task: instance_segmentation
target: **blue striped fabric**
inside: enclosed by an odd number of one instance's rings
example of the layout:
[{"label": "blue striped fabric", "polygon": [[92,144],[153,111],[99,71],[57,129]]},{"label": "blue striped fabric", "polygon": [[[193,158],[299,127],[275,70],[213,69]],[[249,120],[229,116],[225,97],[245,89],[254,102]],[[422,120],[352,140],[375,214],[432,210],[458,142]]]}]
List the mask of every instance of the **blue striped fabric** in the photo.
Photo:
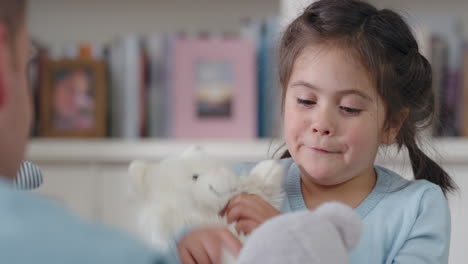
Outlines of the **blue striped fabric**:
[{"label": "blue striped fabric", "polygon": [[19,170],[17,174],[17,176],[14,183],[17,189],[24,190],[29,190],[37,188],[42,184],[43,180],[42,173],[37,165],[31,162],[27,161],[23,161]]}]

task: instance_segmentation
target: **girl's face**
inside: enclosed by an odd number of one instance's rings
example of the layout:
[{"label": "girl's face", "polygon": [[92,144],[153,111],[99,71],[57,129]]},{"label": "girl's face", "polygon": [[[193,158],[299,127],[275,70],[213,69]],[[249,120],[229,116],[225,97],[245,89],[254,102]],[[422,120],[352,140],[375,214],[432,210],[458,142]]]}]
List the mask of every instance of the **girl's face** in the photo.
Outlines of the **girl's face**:
[{"label": "girl's face", "polygon": [[285,97],[284,120],[284,132],[286,144],[291,155],[301,170],[303,175],[318,185],[334,185],[342,183],[356,177],[373,173],[373,165],[379,144],[392,142],[395,136],[390,128],[390,133],[381,133],[384,122],[385,112],[382,101],[378,95],[370,76],[363,66],[351,57],[347,51],[336,48],[328,48],[321,46],[307,47],[296,60],[288,85]]}]

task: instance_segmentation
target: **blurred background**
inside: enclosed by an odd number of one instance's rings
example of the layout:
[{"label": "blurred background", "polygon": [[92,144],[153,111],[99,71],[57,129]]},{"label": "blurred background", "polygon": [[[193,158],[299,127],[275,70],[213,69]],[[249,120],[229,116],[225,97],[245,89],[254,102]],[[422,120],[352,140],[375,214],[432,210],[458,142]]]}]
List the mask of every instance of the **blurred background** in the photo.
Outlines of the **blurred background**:
[{"label": "blurred background", "polygon": [[[127,195],[127,168],[130,161],[137,159],[154,160],[176,155],[192,144],[203,145],[208,152],[229,162],[254,161],[272,157],[282,147],[279,88],[277,81],[275,49],[283,26],[311,0],[132,0],[42,0],[29,2],[28,22],[34,44],[33,56],[29,72],[36,111],[36,116],[27,158],[40,165],[44,175],[44,184],[36,191],[64,205],[82,217],[102,222],[135,234],[132,207]],[[433,67],[433,88],[436,95],[437,122],[427,132],[425,150],[451,173],[461,191],[450,198],[453,228],[450,264],[467,263],[466,244],[468,215],[466,211],[468,183],[466,176],[468,169],[468,57],[466,39],[468,28],[468,0],[371,0],[378,8],[391,8],[401,13],[412,27],[418,39],[422,53],[429,59]],[[411,179],[410,165],[405,152],[398,154],[392,149],[379,156],[379,164],[391,167]]]}]

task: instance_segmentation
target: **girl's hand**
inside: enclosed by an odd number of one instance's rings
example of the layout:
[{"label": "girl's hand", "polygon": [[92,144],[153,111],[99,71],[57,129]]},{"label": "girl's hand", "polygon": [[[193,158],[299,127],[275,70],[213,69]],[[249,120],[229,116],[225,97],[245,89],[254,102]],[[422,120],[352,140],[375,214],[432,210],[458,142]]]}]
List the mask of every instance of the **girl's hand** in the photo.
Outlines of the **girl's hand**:
[{"label": "girl's hand", "polygon": [[235,229],[240,233],[249,234],[256,228],[264,222],[269,219],[273,217],[281,214],[278,210],[257,195],[243,193],[238,195],[231,199],[227,205],[220,213],[221,217],[222,216],[226,215],[229,223],[237,221]]},{"label": "girl's hand", "polygon": [[178,245],[178,253],[182,264],[216,264],[221,262],[222,258],[222,249],[225,248],[235,256],[237,256],[242,246],[240,241],[226,228],[207,228],[203,229],[195,230],[184,236]]}]

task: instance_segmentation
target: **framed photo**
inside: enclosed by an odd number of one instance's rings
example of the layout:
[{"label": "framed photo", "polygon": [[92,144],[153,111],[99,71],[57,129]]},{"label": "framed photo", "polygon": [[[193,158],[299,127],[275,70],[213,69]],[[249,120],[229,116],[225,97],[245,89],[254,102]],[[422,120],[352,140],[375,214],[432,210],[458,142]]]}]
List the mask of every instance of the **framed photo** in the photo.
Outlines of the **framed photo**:
[{"label": "framed photo", "polygon": [[89,60],[68,60],[52,61],[46,61],[43,69],[40,93],[40,117],[39,132],[40,136],[49,137],[104,137],[106,134],[106,114],[107,110],[106,93],[106,74],[105,63],[101,61]]},{"label": "framed photo", "polygon": [[173,85],[171,94],[170,109],[173,137],[180,138],[255,138],[257,134],[257,98],[255,49],[253,43],[247,40],[238,38],[182,38],[175,39],[174,52],[175,57],[172,77]]}]

